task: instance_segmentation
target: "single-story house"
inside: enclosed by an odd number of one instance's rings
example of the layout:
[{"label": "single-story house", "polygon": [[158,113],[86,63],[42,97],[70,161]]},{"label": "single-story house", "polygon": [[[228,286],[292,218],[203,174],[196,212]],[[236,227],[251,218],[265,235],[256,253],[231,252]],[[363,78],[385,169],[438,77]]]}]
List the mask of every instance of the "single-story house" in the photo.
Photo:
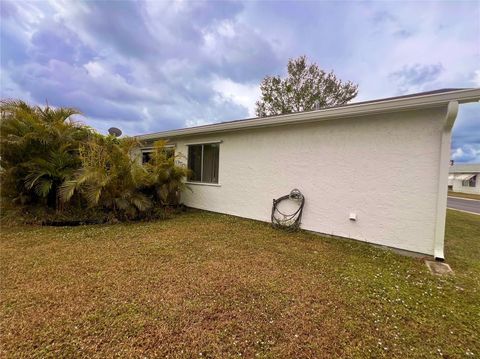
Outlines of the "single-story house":
[{"label": "single-story house", "polygon": [[455,192],[469,193],[476,194],[480,194],[480,163],[475,164],[454,164],[449,167],[448,188]]},{"label": "single-story house", "polygon": [[269,222],[273,201],[296,188],[303,193],[305,200],[301,228],[315,232],[344,237],[433,256],[441,261],[444,257],[444,238],[451,131],[460,103],[480,101],[480,89],[445,89],[409,95],[357,103],[310,111],[226,122],[137,136],[145,145],[144,153],[154,140],[167,139],[175,151],[185,156],[185,164],[194,172],[187,182],[192,190],[182,193],[182,202],[191,207]]}]

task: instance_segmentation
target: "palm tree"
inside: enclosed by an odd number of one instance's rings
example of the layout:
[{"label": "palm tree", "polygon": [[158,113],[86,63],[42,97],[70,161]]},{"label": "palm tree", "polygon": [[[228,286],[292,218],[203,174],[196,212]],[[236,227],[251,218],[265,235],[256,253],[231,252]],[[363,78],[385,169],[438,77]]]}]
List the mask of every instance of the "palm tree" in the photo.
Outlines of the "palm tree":
[{"label": "palm tree", "polygon": [[45,204],[58,210],[74,196],[91,206],[112,211],[116,217],[121,219],[136,218],[145,214],[157,204],[162,208],[178,204],[180,191],[185,188],[184,180],[189,170],[176,164],[177,157],[166,156],[165,142],[160,141],[155,144],[151,162],[143,166],[132,154],[141,144],[135,139],[100,135],[88,127],[74,122],[71,117],[81,112],[71,108],[57,108],[32,106],[22,101],[9,100],[1,102],[0,143],[0,173],[2,181],[2,195],[10,197],[15,203],[30,204]]},{"label": "palm tree", "polygon": [[1,158],[0,163],[2,170],[2,190],[4,195],[11,197],[14,202],[29,203],[43,202],[51,207],[58,208],[59,203],[57,193],[61,184],[72,176],[74,172],[80,165],[78,154],[79,144],[92,136],[93,131],[88,127],[77,123],[70,118],[74,115],[81,114],[78,110],[71,108],[59,108],[32,106],[22,100],[1,100],[0,143],[1,147],[0,154]]},{"label": "palm tree", "polygon": [[176,206],[179,202],[180,193],[186,188],[185,179],[188,175],[189,171],[186,167],[177,165],[176,162],[182,155],[177,155],[169,156],[166,150],[167,141],[160,141],[155,141],[151,156],[151,160],[144,165],[149,173],[151,184],[154,188],[157,199],[163,206]]},{"label": "palm tree", "polygon": [[79,192],[91,207],[99,206],[112,211],[116,217],[121,219],[134,218],[152,207],[152,200],[140,190],[150,183],[146,169],[132,156],[133,149],[139,145],[136,139],[130,138],[118,139],[112,136],[100,137],[92,139],[80,147],[80,158],[83,165],[76,173],[73,179],[64,182],[60,191],[62,202],[68,202],[75,192]]}]

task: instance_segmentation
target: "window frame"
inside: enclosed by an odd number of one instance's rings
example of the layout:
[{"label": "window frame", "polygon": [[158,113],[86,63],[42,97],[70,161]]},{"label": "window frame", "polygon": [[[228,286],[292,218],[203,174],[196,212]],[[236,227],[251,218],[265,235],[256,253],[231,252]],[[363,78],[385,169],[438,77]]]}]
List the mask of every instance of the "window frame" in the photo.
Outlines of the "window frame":
[{"label": "window frame", "polygon": [[[201,146],[200,168],[200,181],[193,180],[187,178],[186,184],[202,185],[213,186],[220,186],[220,178],[219,174],[220,168],[220,144],[224,141],[218,140],[213,141],[209,141],[190,143],[186,143],[185,146],[187,146],[187,167],[190,171],[190,147],[197,146]],[[218,144],[218,155],[217,178],[217,182],[206,182],[202,180],[204,175],[203,171],[204,167],[204,146]]]}]

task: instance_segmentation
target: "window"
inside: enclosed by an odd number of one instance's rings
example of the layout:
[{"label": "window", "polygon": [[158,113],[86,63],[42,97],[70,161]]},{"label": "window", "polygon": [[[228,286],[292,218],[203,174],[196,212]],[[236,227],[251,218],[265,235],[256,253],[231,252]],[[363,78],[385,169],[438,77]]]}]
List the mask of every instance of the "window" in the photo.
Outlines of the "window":
[{"label": "window", "polygon": [[165,147],[164,152],[165,150],[166,158],[169,159],[175,156],[175,148],[173,147]]},{"label": "window", "polygon": [[192,172],[187,180],[193,182],[214,183],[218,183],[219,163],[219,143],[215,143],[211,144],[189,145],[188,152],[188,167]]},{"label": "window", "polygon": [[476,187],[476,183],[477,175],[476,175],[474,176],[473,176],[468,179],[462,181],[462,186],[467,187]]},{"label": "window", "polygon": [[[151,159],[151,155],[153,151],[150,149],[145,149],[147,150],[142,150],[142,164],[149,162]],[[165,147],[164,149],[167,159],[172,158],[175,154],[175,149],[172,145],[172,147]]]},{"label": "window", "polygon": [[151,157],[151,151],[145,152],[147,151],[142,151],[142,164],[144,164],[150,161]]}]

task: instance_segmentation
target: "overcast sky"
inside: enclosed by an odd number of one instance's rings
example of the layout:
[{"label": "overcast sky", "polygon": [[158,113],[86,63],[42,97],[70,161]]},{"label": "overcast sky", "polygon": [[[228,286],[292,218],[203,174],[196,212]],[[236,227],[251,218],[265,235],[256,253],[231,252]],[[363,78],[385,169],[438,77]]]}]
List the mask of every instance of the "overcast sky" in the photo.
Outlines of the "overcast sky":
[{"label": "overcast sky", "polygon": [[[78,107],[85,115],[84,122],[103,132],[113,125],[131,135],[248,117],[254,115],[254,104],[259,96],[259,83],[265,75],[284,74],[288,59],[303,54],[326,70],[333,70],[342,79],[359,83],[359,94],[355,101],[367,100],[448,87],[480,87],[480,1],[404,2],[223,2],[178,1],[170,2],[88,1],[57,1],[34,2],[1,0],[1,98],[19,98],[35,103]],[[454,128],[452,157],[459,162],[480,162],[480,104],[462,105]]]}]

